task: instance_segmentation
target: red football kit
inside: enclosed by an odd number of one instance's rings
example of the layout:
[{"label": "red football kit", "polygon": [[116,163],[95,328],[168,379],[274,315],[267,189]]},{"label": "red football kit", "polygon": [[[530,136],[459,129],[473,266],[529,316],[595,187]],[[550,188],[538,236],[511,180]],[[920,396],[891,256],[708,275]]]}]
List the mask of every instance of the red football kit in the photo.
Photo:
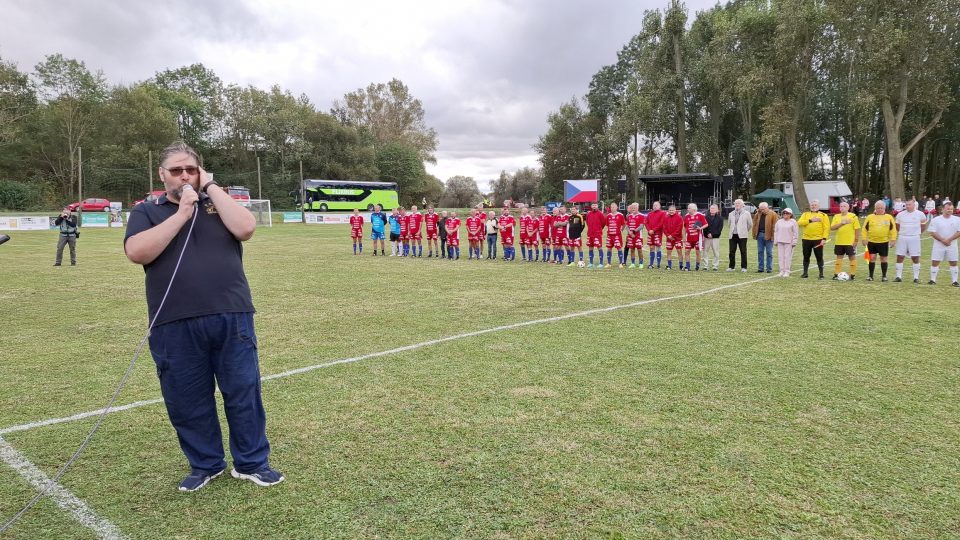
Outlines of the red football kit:
[{"label": "red football kit", "polygon": [[601,210],[591,210],[587,212],[585,220],[587,225],[587,247],[594,248],[603,248],[603,229],[607,223],[606,215]]},{"label": "red football kit", "polygon": [[428,240],[435,240],[439,239],[439,231],[438,226],[440,215],[436,213],[428,213],[424,217],[426,232],[426,236]]},{"label": "red football kit", "polygon": [[708,225],[703,214],[697,212],[693,214],[686,214],[683,219],[686,232],[686,239],[684,242],[684,248],[689,250],[694,249],[701,250],[701,232],[700,227]]},{"label": "red football kit", "polygon": [[520,246],[527,246],[531,245],[533,240],[536,236],[536,232],[532,225],[533,217],[528,214],[520,216]]},{"label": "red football kit", "polygon": [[662,210],[655,210],[650,212],[646,216],[645,223],[648,234],[648,245],[652,247],[660,247],[662,243],[663,226],[667,213]]},{"label": "red football kit", "polygon": [[459,218],[448,218],[446,223],[448,230],[447,245],[453,247],[459,247],[459,230],[461,222]]},{"label": "red football kit", "polygon": [[682,248],[682,234],[684,222],[683,217],[678,213],[671,215],[667,214],[664,218],[663,225],[663,234],[666,238],[666,248],[669,250]]},{"label": "red football kit", "polygon": [[626,217],[626,224],[628,231],[626,242],[626,249],[643,249],[643,238],[641,232],[633,232],[645,224],[645,219],[643,215],[639,213],[634,214],[628,214]]},{"label": "red football kit", "polygon": [[567,245],[567,226],[569,219],[569,215],[564,214],[562,215],[554,216],[551,225],[553,229],[553,244],[556,246],[563,246]]},{"label": "red football kit", "polygon": [[406,213],[398,216],[398,220],[400,225],[400,240],[405,241],[409,239],[409,223],[408,221],[409,217]]},{"label": "red football kit", "polygon": [[538,231],[540,239],[543,245],[546,246],[550,245],[553,233],[552,230],[553,216],[549,215],[541,215],[538,224]]},{"label": "red football kit", "polygon": [[501,238],[501,243],[506,247],[512,247],[514,243],[514,229],[516,222],[515,218],[510,215],[504,215],[499,217],[499,223]]},{"label": "red football kit", "polygon": [[350,215],[349,221],[351,228],[351,238],[355,239],[362,238],[362,230],[364,222],[364,218],[360,215]]},{"label": "red football kit", "polygon": [[411,240],[422,240],[421,225],[423,221],[423,215],[417,211],[416,213],[408,214],[408,235]]},{"label": "red football kit", "polygon": [[530,222],[528,230],[528,236],[529,246],[533,246],[535,247],[539,245],[538,240],[539,236],[540,218],[536,216],[531,216]]},{"label": "red football kit", "polygon": [[625,223],[624,214],[611,212],[606,215],[607,221],[607,238],[606,247],[610,249],[614,248],[620,250],[623,246],[622,230]]},{"label": "red football kit", "polygon": [[466,223],[468,235],[468,242],[474,242],[481,241],[483,236],[484,221],[481,218],[472,216],[466,219]]}]

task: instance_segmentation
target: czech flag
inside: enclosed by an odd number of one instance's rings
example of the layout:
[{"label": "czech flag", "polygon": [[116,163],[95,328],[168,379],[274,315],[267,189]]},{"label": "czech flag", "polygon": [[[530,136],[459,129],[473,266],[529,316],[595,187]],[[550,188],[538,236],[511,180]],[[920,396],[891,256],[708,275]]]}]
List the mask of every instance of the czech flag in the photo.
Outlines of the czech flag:
[{"label": "czech flag", "polygon": [[598,201],[598,180],[564,180],[564,194],[565,202],[571,203],[590,202]]}]

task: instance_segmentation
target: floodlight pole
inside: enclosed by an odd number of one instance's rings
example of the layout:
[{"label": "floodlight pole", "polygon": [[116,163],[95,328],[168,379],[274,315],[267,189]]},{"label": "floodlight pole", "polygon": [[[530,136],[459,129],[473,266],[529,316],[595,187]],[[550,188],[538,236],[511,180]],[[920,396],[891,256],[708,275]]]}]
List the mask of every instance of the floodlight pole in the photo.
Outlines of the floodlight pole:
[{"label": "floodlight pole", "polygon": [[148,161],[149,183],[150,181],[149,188],[149,192],[152,193],[153,191],[153,183],[152,160],[152,150],[148,150]]},{"label": "floodlight pole", "polygon": [[300,169],[300,191],[301,199],[300,197],[301,215],[301,221],[305,222],[304,186],[303,171],[303,165],[301,159],[299,163]]},{"label": "floodlight pole", "polygon": [[263,199],[262,195],[262,191],[261,174],[260,160],[259,156],[256,156],[257,171],[258,185],[258,198],[262,200]]}]

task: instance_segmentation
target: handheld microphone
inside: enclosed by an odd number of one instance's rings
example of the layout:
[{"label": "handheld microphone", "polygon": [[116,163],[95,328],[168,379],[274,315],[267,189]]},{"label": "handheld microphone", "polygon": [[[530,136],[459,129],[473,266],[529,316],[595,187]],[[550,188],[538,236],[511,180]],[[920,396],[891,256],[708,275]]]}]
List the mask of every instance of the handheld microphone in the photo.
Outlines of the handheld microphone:
[{"label": "handheld microphone", "polygon": [[[184,184],[181,188],[181,192],[185,190],[189,190],[193,191],[195,189],[189,184]],[[198,207],[199,201],[199,197],[198,200],[193,203],[195,207]]]}]

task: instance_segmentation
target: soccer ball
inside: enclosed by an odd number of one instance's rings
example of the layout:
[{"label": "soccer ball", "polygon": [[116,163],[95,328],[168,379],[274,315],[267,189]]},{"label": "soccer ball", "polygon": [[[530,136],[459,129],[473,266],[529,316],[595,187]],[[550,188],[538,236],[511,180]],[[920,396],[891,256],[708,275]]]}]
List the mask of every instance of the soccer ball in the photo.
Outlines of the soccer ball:
[{"label": "soccer ball", "polygon": [[579,269],[580,268],[584,268],[585,266],[585,265],[584,261],[579,261],[577,265]]},{"label": "soccer ball", "polygon": [[848,281],[850,278],[849,274],[845,272],[840,272],[837,276],[838,281]]}]

